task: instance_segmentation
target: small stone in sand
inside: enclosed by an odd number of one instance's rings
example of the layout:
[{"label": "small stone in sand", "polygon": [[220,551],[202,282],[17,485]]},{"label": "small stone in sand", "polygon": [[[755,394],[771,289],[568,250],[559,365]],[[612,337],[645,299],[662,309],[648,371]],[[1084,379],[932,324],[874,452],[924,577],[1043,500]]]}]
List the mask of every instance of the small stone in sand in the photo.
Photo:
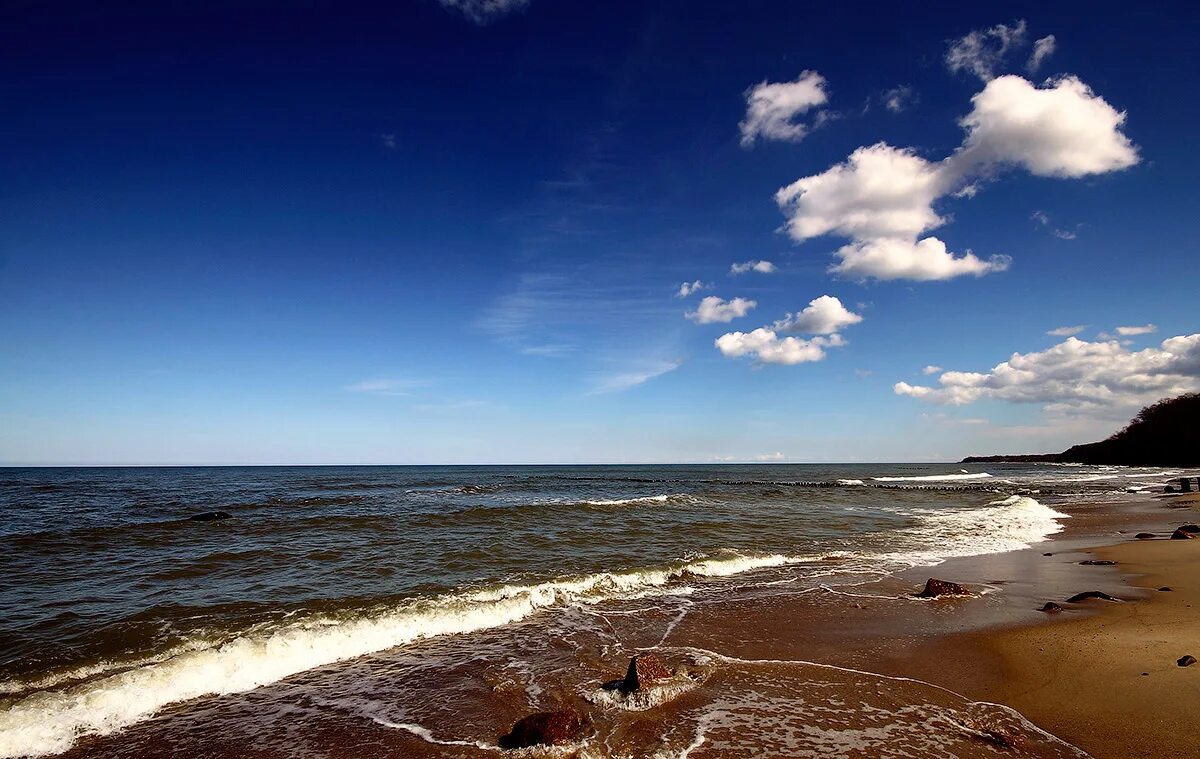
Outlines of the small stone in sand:
[{"label": "small stone in sand", "polygon": [[1089,591],[1076,594],[1067,599],[1067,603],[1078,603],[1090,599],[1098,599],[1112,601],[1118,600],[1110,595],[1101,591]]},{"label": "small stone in sand", "polygon": [[1178,660],[1177,661],[1178,666],[1182,667],[1186,667],[1196,663],[1197,659],[1193,656],[1189,655],[1185,655]]},{"label": "small stone in sand", "polygon": [[1135,535],[1136,538],[1140,540],[1152,539],[1156,537],[1153,533],[1142,532]]},{"label": "small stone in sand", "polygon": [[1048,556],[1046,557],[1053,556],[1053,553],[1044,553],[1043,556]]},{"label": "small stone in sand", "polygon": [[1054,602],[1046,602],[1039,610],[1043,612],[1054,613],[1062,611],[1062,607],[1058,604]]},{"label": "small stone in sand", "polygon": [[1170,592],[1174,589],[1168,586],[1164,586],[1159,588],[1158,587],[1158,591],[1163,592]]},{"label": "small stone in sand", "polygon": [[1114,565],[1118,562],[1110,560],[1085,560],[1078,563],[1082,565],[1095,566],[1103,566]]}]

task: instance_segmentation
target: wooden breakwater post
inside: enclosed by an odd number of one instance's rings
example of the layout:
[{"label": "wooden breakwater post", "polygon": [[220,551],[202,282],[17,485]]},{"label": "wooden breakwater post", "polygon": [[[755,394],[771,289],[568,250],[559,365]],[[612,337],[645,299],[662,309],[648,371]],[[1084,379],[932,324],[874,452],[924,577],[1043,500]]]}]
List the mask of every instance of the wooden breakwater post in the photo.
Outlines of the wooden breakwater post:
[{"label": "wooden breakwater post", "polygon": [[1182,477],[1179,479],[1180,487],[1180,492],[1192,492],[1191,482],[1189,477]]}]

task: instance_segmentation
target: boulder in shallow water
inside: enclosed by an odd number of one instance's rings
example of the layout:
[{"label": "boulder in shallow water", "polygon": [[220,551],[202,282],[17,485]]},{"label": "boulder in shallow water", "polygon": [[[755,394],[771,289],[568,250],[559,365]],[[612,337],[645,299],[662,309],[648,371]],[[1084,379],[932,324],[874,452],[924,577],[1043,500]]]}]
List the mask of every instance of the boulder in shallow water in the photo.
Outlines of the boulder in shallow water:
[{"label": "boulder in shallow water", "polygon": [[1192,539],[1196,537],[1194,533],[1189,532],[1182,529],[1176,529],[1172,534],[1170,538],[1172,540],[1181,540]]},{"label": "boulder in shallow water", "polygon": [[1058,603],[1054,602],[1047,602],[1038,610],[1047,613],[1054,613],[1061,612],[1063,609]]},{"label": "boulder in shallow water", "polygon": [[1142,532],[1135,535],[1135,538],[1140,540],[1153,539],[1157,536],[1152,533]]},{"label": "boulder in shallow water", "polygon": [[1095,599],[1111,601],[1118,601],[1119,599],[1101,591],[1089,591],[1076,594],[1067,599],[1067,603],[1079,603],[1091,599]]},{"label": "boulder in shallow water", "polygon": [[1178,530],[1193,534],[1200,534],[1200,525],[1194,524],[1187,524],[1179,526]]},{"label": "boulder in shallow water", "polygon": [[649,653],[636,656],[631,658],[624,679],[614,683],[617,689],[624,693],[630,693],[638,691],[645,684],[658,680],[671,678],[672,673],[656,654]]},{"label": "boulder in shallow water", "polygon": [[1193,656],[1189,655],[1186,655],[1177,660],[1177,665],[1181,667],[1186,667],[1196,663],[1197,659]]},{"label": "boulder in shallow water", "polygon": [[586,717],[571,709],[534,713],[516,722],[510,732],[499,739],[499,745],[506,749],[517,749],[540,745],[559,745],[570,742],[579,737],[587,723]]},{"label": "boulder in shallow water", "polygon": [[944,595],[971,595],[971,591],[965,587],[959,584],[934,578],[929,578],[926,583],[923,590],[916,594],[916,597],[925,598],[932,598]]},{"label": "boulder in shallow water", "polygon": [[223,511],[213,511],[193,515],[188,517],[188,521],[214,521],[226,519],[233,517],[230,513]]}]

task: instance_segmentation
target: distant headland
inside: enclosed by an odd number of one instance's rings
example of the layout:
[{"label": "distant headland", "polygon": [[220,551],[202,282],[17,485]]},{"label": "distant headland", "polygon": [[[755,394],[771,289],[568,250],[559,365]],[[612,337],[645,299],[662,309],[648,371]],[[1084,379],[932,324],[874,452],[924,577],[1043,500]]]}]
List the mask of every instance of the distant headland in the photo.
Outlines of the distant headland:
[{"label": "distant headland", "polygon": [[1022,463],[1069,463],[1142,466],[1200,467],[1200,393],[1191,393],[1157,402],[1142,409],[1127,426],[1103,441],[1072,446],[1062,453],[972,456],[962,459],[963,463],[1007,462]]}]

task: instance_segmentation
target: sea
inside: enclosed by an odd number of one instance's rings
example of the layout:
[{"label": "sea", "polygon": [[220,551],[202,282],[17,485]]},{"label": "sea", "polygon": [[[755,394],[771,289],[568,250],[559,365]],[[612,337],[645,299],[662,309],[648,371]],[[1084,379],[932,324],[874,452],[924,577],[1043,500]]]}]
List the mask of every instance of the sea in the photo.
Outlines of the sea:
[{"label": "sea", "polygon": [[[520,715],[581,703],[592,721],[584,738],[537,755],[702,757],[749,755],[989,756],[979,720],[1010,724],[1038,756],[1077,756],[1079,752],[996,705],[981,705],[940,689],[810,662],[752,661],[672,637],[693,619],[720,618],[724,637],[738,634],[730,600],[810,597],[841,605],[898,572],[958,557],[1021,550],[1061,531],[1066,516],[1055,505],[1160,488],[1178,473],[1173,470],[989,463],[790,465],[0,468],[0,756],[499,756],[498,738]],[[629,697],[598,687],[607,674],[620,677],[630,656],[655,650],[679,669],[671,682]]]}]

